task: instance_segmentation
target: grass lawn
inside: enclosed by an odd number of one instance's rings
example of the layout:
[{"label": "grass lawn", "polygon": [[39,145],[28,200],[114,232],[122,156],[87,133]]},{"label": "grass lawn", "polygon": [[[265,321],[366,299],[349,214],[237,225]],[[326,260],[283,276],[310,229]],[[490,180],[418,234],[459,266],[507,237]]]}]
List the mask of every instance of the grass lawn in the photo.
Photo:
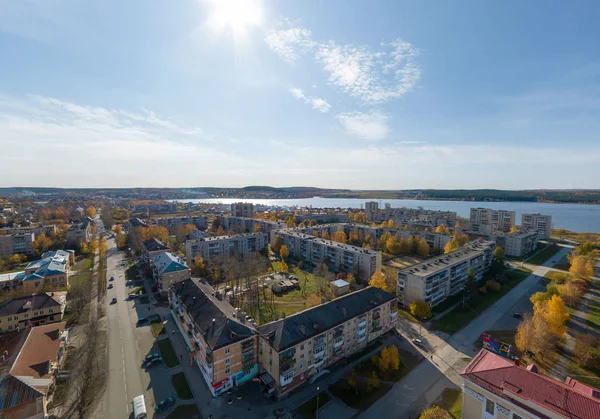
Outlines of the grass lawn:
[{"label": "grass lawn", "polygon": [[544,276],[544,278],[548,279],[551,281],[552,285],[556,285],[563,284],[569,279],[571,275],[569,273],[565,272],[548,271]]},{"label": "grass lawn", "polygon": [[567,230],[559,229],[551,229],[551,237],[554,239],[562,239],[567,240],[574,241],[581,244],[585,242],[600,243],[600,234],[594,233],[578,233]]},{"label": "grass lawn", "polygon": [[421,356],[408,351],[403,350],[402,348],[398,347],[400,361],[401,361],[400,367],[398,370],[386,371],[381,372],[371,359],[365,360],[356,366],[355,371],[365,378],[370,377],[373,371],[375,371],[379,379],[386,381],[398,381],[408,374],[419,362],[421,358]]},{"label": "grass lawn", "polygon": [[415,256],[391,256],[391,258],[385,261],[383,265],[399,269],[403,269],[408,267],[419,263],[425,260]]},{"label": "grass lawn", "polygon": [[412,316],[409,311],[402,309],[399,308],[398,311],[398,315],[408,321],[415,323],[419,323],[419,320]]},{"label": "grass lawn", "polygon": [[82,281],[91,281],[94,261],[93,262],[93,257],[83,258],[81,257],[76,260],[76,263],[73,269],[77,273],[70,276],[68,280],[72,283],[76,283]]},{"label": "grass lawn", "polygon": [[178,398],[185,400],[186,399],[193,399],[193,393],[192,393],[187,380],[183,371],[178,373],[171,376],[171,381],[176,393],[177,393]]},{"label": "grass lawn", "polygon": [[167,417],[166,419],[196,419],[202,417],[198,408],[196,404],[187,404],[189,405],[184,405],[176,407]]},{"label": "grass lawn", "polygon": [[180,364],[174,349],[169,338],[166,339],[158,340],[157,343],[162,356],[164,361],[167,368],[172,368],[177,366]]},{"label": "grass lawn", "polygon": [[363,390],[359,390],[357,395],[356,390],[349,385],[347,379],[343,378],[329,387],[329,389],[332,393],[349,407],[363,411],[365,410],[390,390],[392,386],[390,384],[380,383],[380,387],[369,391]]},{"label": "grass lawn", "polygon": [[452,334],[461,329],[480,314],[486,309],[501,298],[524,279],[529,275],[529,273],[516,269],[504,273],[505,279],[501,280],[501,288],[499,292],[489,292],[484,295],[477,295],[468,300],[464,307],[460,305],[444,316],[432,322],[432,329],[441,331]]},{"label": "grass lawn", "polygon": [[318,408],[322,407],[330,401],[331,399],[327,392],[323,391],[319,395],[312,398],[304,403],[292,412],[295,414],[299,414],[302,418],[307,419],[317,418],[316,417],[315,413],[317,409],[317,400],[318,402]]},{"label": "grass lawn", "polygon": [[148,304],[150,301],[148,296],[146,295],[141,295],[143,296],[139,297],[139,300],[141,304]]},{"label": "grass lawn", "polygon": [[441,399],[438,405],[446,409],[453,419],[462,419],[462,391],[458,389],[454,389],[446,388],[442,394]]},{"label": "grass lawn", "polygon": [[163,321],[159,319],[155,319],[150,322],[151,329],[154,336],[157,337],[162,334],[166,333],[165,327]]},{"label": "grass lawn", "polygon": [[530,258],[525,260],[525,262],[531,264],[536,265],[540,265],[553,257],[556,253],[562,249],[561,247],[555,244],[550,244],[538,253],[534,255],[534,256]]}]

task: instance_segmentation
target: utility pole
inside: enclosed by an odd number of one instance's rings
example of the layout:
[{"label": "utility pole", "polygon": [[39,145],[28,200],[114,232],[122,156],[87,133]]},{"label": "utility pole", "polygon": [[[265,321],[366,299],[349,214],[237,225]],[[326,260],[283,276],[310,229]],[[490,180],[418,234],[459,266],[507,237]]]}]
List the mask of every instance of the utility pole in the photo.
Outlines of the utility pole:
[{"label": "utility pole", "polygon": [[317,397],[317,406],[315,414],[315,418],[318,419],[319,417],[319,399],[320,391],[319,393],[320,387],[317,387],[317,392],[318,390]]}]

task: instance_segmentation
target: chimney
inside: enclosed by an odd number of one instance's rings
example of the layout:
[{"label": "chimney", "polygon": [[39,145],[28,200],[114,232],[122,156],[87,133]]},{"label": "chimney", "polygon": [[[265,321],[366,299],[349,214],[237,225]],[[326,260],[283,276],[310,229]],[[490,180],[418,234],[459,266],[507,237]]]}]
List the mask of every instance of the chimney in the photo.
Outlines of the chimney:
[{"label": "chimney", "polygon": [[534,364],[530,364],[527,366],[527,370],[530,371],[534,373],[538,373],[538,369],[536,365]]},{"label": "chimney", "polygon": [[517,357],[515,357],[514,362],[516,366],[520,366],[520,359]]}]

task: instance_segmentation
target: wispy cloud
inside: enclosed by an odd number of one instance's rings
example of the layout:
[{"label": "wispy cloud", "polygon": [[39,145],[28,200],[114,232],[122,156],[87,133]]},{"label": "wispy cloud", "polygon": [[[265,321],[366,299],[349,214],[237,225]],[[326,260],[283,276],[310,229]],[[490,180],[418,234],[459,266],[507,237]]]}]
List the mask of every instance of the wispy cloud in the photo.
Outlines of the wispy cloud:
[{"label": "wispy cloud", "polygon": [[293,28],[271,31],[266,35],[264,39],[268,46],[285,61],[292,64],[296,61],[300,54],[310,50],[314,47],[315,43],[311,38],[311,31],[305,28],[293,27]]},{"label": "wispy cloud", "polygon": [[317,110],[323,113],[328,113],[331,109],[331,105],[325,100],[321,98],[311,97],[306,96],[302,89],[296,88],[289,88],[289,92],[295,97],[299,99],[312,106],[312,108]]},{"label": "wispy cloud", "polygon": [[385,139],[389,133],[389,128],[387,124],[388,117],[386,114],[376,111],[372,111],[367,113],[358,112],[342,113],[337,115],[336,118],[340,123],[344,129],[346,133],[370,141],[375,141]]}]

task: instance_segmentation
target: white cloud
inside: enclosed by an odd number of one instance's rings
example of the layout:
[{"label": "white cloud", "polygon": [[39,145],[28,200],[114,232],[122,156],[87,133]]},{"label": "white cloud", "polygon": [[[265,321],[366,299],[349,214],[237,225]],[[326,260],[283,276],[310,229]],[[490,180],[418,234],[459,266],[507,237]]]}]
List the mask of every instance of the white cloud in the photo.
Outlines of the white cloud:
[{"label": "white cloud", "polygon": [[296,61],[300,53],[308,51],[314,47],[314,42],[311,38],[311,31],[304,28],[295,27],[293,28],[270,31],[265,37],[264,39],[270,49],[276,53],[285,61],[292,64]]},{"label": "white cloud", "polygon": [[357,112],[343,113],[337,115],[336,118],[341,124],[346,132],[351,135],[367,140],[374,141],[385,139],[389,133],[389,128],[387,124],[388,115],[377,111],[372,111],[368,113]]},{"label": "white cloud", "polygon": [[301,100],[307,104],[311,104],[312,108],[317,110],[323,113],[328,113],[331,109],[331,105],[325,100],[321,98],[317,98],[309,97],[305,95],[302,89],[292,87],[292,88],[288,89],[291,94],[296,98]]}]

